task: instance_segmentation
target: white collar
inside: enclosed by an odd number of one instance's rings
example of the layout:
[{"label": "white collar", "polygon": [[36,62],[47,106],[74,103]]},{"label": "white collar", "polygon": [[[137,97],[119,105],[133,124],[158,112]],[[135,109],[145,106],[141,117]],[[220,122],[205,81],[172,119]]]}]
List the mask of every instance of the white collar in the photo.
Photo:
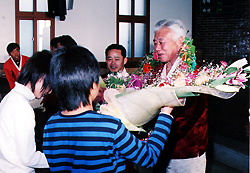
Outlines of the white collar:
[{"label": "white collar", "polygon": [[18,67],[14,60],[10,55],[10,57],[13,63],[18,70],[21,71],[22,63],[22,55],[20,55],[20,62]]},{"label": "white collar", "polygon": [[129,76],[129,75],[124,67],[123,70],[121,73],[122,76],[125,77]]},{"label": "white collar", "polygon": [[179,57],[177,57],[177,58],[170,70],[168,74],[166,76],[166,72],[167,64],[164,65],[161,76],[165,78],[170,76],[174,71],[180,63],[181,62],[181,58]]},{"label": "white collar", "polygon": [[16,92],[22,95],[30,101],[31,100],[35,99],[35,96],[33,92],[27,87],[17,82],[15,82],[15,86],[12,90],[14,91],[12,92]]}]

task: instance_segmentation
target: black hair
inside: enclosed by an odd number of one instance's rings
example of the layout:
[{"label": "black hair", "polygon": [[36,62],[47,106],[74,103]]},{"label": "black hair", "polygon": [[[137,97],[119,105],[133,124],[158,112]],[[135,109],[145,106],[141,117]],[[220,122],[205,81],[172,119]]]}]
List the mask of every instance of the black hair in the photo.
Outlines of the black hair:
[{"label": "black hair", "polygon": [[106,59],[108,55],[108,51],[114,49],[121,50],[121,54],[123,57],[123,59],[126,58],[126,50],[122,45],[116,44],[112,44],[110,45],[106,48],[105,53]]},{"label": "black hair", "polygon": [[49,74],[50,68],[50,61],[52,57],[51,53],[47,50],[42,50],[44,51],[34,53],[31,58],[27,61],[20,73],[17,79],[17,82],[21,84],[26,85],[30,82],[31,86],[32,92],[34,92],[37,81],[42,77],[44,77],[44,83],[43,81],[42,91],[48,88],[48,86],[50,90]]},{"label": "black hair", "polygon": [[74,45],[77,45],[76,41],[70,36],[68,35],[63,35],[57,38],[59,39],[58,43],[59,41],[62,47],[63,46],[67,48]]},{"label": "black hair", "polygon": [[51,39],[50,44],[51,47],[57,48],[57,43],[59,42],[59,38],[57,37],[53,37],[55,38]]},{"label": "black hair", "polygon": [[99,64],[94,55],[87,49],[83,47],[79,46],[72,46],[67,49],[63,48],[56,51],[51,61],[50,72],[50,78],[53,90],[54,90],[58,97],[58,105],[61,110],[65,110],[70,111],[75,110],[80,107],[81,102],[85,106],[89,104],[89,100],[90,90],[93,86],[94,83],[99,84],[99,79],[100,71]]},{"label": "black hair", "polygon": [[18,43],[9,43],[6,49],[9,55],[10,55],[11,52],[16,48],[20,49],[20,47]]}]

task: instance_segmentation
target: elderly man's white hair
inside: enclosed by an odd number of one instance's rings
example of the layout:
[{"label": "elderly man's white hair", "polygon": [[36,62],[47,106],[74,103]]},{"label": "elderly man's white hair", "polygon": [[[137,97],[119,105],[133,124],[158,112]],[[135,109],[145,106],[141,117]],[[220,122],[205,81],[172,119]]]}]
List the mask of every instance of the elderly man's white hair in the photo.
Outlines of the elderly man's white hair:
[{"label": "elderly man's white hair", "polygon": [[163,28],[167,28],[171,29],[174,33],[173,40],[176,41],[181,35],[184,39],[186,37],[187,31],[184,26],[183,22],[177,19],[164,19],[162,20],[161,20],[155,24],[154,28],[154,32],[155,32]]}]

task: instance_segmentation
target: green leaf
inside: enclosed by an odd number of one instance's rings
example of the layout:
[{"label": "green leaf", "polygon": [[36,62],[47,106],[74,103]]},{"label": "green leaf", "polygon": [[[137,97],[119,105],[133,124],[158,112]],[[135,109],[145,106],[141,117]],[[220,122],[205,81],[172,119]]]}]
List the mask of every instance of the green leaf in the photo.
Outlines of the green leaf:
[{"label": "green leaf", "polygon": [[195,53],[195,46],[192,45],[190,49],[193,54]]},{"label": "green leaf", "polygon": [[250,66],[247,67],[242,70],[247,73],[249,73],[250,71]]},{"label": "green leaf", "polygon": [[237,70],[237,67],[231,67],[227,69],[226,68],[225,73],[227,74],[234,73],[232,72],[237,72],[238,68]]},{"label": "green leaf", "polygon": [[108,86],[103,82],[101,82],[100,85],[100,87],[105,88]]},{"label": "green leaf", "polygon": [[156,61],[152,61],[150,64],[153,69],[157,64],[157,62]]},{"label": "green leaf", "polygon": [[200,94],[187,91],[182,90],[178,90],[178,89],[174,92],[176,92],[176,96],[179,98],[184,98],[188,97],[199,96]]},{"label": "green leaf", "polygon": [[229,77],[225,78],[217,79],[211,82],[210,84],[213,88],[214,87],[218,85],[221,85],[230,79],[235,78],[233,77]]},{"label": "green leaf", "polygon": [[193,42],[193,39],[191,39],[190,43],[192,46]]},{"label": "green leaf", "polygon": [[188,43],[189,39],[190,38],[185,37],[184,42],[184,44]]},{"label": "green leaf", "polygon": [[153,58],[153,55],[148,55],[149,58]]}]

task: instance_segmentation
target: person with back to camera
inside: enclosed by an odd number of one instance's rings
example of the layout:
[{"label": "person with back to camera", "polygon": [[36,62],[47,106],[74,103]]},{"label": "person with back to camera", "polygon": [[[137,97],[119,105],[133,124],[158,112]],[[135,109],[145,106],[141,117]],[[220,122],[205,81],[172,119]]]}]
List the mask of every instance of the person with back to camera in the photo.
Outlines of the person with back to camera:
[{"label": "person with back to camera", "polygon": [[35,168],[49,168],[45,155],[41,151],[36,151],[35,136],[34,127],[35,129],[35,118],[34,111],[29,102],[30,100],[41,97],[51,91],[48,78],[50,62],[52,56],[49,51],[44,51],[35,53],[27,62],[20,73],[14,87],[3,99],[0,104],[0,136],[1,140],[0,145],[0,172],[14,173],[20,173],[35,172]]},{"label": "person with back to camera", "polygon": [[93,111],[92,102],[98,94],[99,88],[99,75],[100,71],[98,62],[92,53],[88,49],[78,46],[73,46],[68,49],[62,50],[58,50],[52,58],[50,72],[51,72],[50,79],[54,90],[58,97],[58,103],[61,111],[58,112],[51,117],[46,124],[44,130],[43,150],[46,156],[52,172],[106,172],[125,172],[125,158],[137,164],[147,167],[151,167],[155,164],[169,133],[172,120],[171,112],[173,108],[169,107],[163,107],[155,125],[154,131],[147,142],[141,141],[133,136],[118,119],[108,115],[104,115]]},{"label": "person with back to camera", "polygon": [[72,45],[77,45],[76,41],[69,35],[61,35],[63,36],[55,37],[52,39],[51,38],[50,45],[50,50],[52,54],[53,55],[58,48],[67,47],[74,46]]},{"label": "person with back to camera", "polygon": [[24,65],[29,59],[29,57],[22,55],[20,57],[20,48],[19,44],[15,43],[9,43],[6,49],[8,53],[10,56],[10,58],[4,63],[4,67],[3,68],[11,90],[12,89],[13,89],[15,85],[15,82],[18,76]]},{"label": "person with back to camera", "polygon": [[51,39],[50,44],[50,51],[52,55],[54,54],[57,49],[59,41],[59,37],[55,37]]},{"label": "person with back to camera", "polygon": [[[187,97],[185,106],[181,107],[175,107],[172,112],[174,119],[172,123],[171,132],[163,150],[158,160],[158,162],[151,171],[159,173],[165,172],[170,173],[174,172],[177,173],[204,173],[206,169],[206,158],[205,154],[208,142],[207,125],[207,106],[206,95],[201,94],[199,97]],[[186,30],[183,23],[179,20],[173,19],[168,20],[164,19],[156,23],[154,30],[155,33],[154,38],[154,51],[157,53],[158,57],[162,63],[154,68],[153,77],[154,78],[160,70],[161,71],[161,75],[165,77],[171,74],[175,69],[177,65],[181,60],[179,56],[180,49],[182,48],[184,39],[186,35]]]},{"label": "person with back to camera", "polygon": [[69,35],[63,35],[59,37],[58,47],[60,48],[65,47],[67,48],[68,47],[75,45],[77,45],[77,42]]}]

